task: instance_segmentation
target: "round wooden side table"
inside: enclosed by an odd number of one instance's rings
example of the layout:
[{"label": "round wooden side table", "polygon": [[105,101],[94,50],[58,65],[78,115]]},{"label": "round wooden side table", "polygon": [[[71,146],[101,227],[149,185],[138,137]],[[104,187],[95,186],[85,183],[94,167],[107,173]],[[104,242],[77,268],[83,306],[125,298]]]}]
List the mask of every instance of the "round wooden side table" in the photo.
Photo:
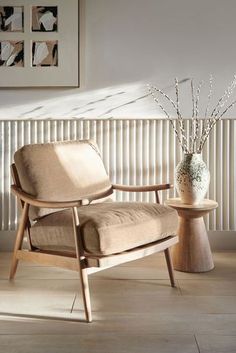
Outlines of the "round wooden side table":
[{"label": "round wooden side table", "polygon": [[176,270],[187,272],[206,272],[212,270],[214,267],[211,251],[203,217],[205,215],[218,207],[218,203],[212,200],[204,199],[199,205],[189,205],[181,203],[180,198],[173,198],[165,201],[165,205],[173,208],[177,210],[179,218],[178,230],[177,233],[179,237],[179,243],[174,246],[172,255],[174,268]]}]

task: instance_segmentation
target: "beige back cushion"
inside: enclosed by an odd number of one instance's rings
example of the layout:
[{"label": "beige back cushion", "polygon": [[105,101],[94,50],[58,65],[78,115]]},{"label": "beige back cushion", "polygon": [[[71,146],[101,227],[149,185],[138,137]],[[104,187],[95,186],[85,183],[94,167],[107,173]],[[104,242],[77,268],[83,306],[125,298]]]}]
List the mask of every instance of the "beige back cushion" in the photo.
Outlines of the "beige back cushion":
[{"label": "beige back cushion", "polygon": [[[34,196],[39,199],[51,201],[66,201],[77,200],[81,198],[86,198],[91,195],[98,195],[104,193],[112,193],[111,184],[101,159],[97,145],[92,140],[84,140],[80,141],[70,141],[40,144],[27,145],[18,150],[14,156],[15,163],[22,189],[26,192]],[[30,218],[35,219],[55,211],[30,207]]]}]

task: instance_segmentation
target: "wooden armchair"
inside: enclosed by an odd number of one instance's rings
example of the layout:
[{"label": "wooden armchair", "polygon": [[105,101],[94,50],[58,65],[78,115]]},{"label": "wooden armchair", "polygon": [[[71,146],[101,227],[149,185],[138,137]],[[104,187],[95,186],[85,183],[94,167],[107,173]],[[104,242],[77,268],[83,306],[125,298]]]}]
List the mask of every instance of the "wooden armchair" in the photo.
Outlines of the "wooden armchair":
[{"label": "wooden armchair", "polygon": [[[44,144],[26,145],[16,152],[14,158],[15,162],[12,166],[12,172],[14,183],[11,188],[13,192],[20,201],[22,208],[22,214],[16,238],[10,273],[10,279],[14,278],[19,260],[23,260],[70,269],[79,273],[85,313],[86,321],[91,323],[92,319],[88,279],[88,275],[97,271],[146,256],[160,251],[164,251],[170,278],[171,286],[175,286],[173,271],[169,248],[179,241],[176,235],[177,221],[177,216],[174,210],[159,204],[158,191],[169,189],[171,185],[132,186],[112,185],[107,175],[96,144],[88,139],[83,141],[69,141]],[[123,202],[113,202],[110,197],[114,190],[121,190],[129,192],[143,192],[152,191],[156,193],[157,203]],[[25,230],[27,234],[29,250],[23,250],[22,246]]]}]

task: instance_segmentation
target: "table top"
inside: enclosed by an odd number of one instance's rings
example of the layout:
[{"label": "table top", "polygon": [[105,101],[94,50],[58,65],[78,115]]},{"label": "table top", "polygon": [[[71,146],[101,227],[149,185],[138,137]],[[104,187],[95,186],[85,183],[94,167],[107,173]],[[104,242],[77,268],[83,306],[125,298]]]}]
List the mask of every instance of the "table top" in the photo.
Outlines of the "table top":
[{"label": "table top", "polygon": [[218,203],[216,201],[208,199],[204,199],[200,204],[194,205],[185,204],[181,202],[180,198],[170,198],[172,199],[168,199],[163,203],[167,206],[168,206],[172,207],[176,209],[196,211],[205,211],[212,210],[218,207]]}]

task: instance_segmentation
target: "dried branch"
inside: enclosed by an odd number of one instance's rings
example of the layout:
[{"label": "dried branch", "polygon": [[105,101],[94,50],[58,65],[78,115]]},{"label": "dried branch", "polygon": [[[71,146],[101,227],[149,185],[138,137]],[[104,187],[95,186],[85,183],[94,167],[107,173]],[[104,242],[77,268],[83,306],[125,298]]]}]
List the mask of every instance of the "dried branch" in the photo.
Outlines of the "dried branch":
[{"label": "dried branch", "polygon": [[207,117],[209,113],[209,109],[210,103],[212,97],[213,91],[213,77],[211,73],[209,80],[209,93],[208,95],[206,108],[205,112],[205,116],[202,124],[202,128],[200,140],[199,149],[202,143],[202,137],[204,136],[204,132],[206,128],[206,124],[207,126],[209,123],[209,119],[206,120]]},{"label": "dried branch", "polygon": [[185,130],[184,121],[180,112],[179,105],[179,83],[177,78],[175,78],[175,82],[176,100],[176,106],[177,116],[179,123],[179,125],[181,133],[181,137],[185,142],[187,146],[187,139],[185,135]]},{"label": "dried branch", "polygon": [[[209,107],[213,92],[213,78],[211,74],[209,84],[209,91],[205,113],[205,118],[203,121],[202,129],[200,129],[199,119],[199,107],[201,88],[204,81],[200,81],[195,94],[194,80],[192,78],[191,83],[192,111],[192,114],[189,137],[187,139],[183,118],[180,111],[179,90],[179,83],[177,78],[175,78],[175,85],[176,103],[165,93],[161,90],[153,86],[148,85],[149,91],[155,101],[166,116],[175,132],[177,138],[184,153],[201,153],[206,142],[212,130],[218,121],[232,108],[236,105],[236,100],[227,106],[222,113],[222,108],[226,105],[236,86],[236,74],[232,81],[219,100],[209,116]],[[176,111],[179,130],[175,127],[174,121],[156,96],[158,94],[159,94],[169,101]],[[198,145],[199,140],[199,147]]]},{"label": "dried branch", "polygon": [[193,145],[193,152],[196,153],[197,147],[197,143],[199,132],[199,117],[198,119],[199,113],[199,104],[201,88],[203,83],[201,80],[198,86],[196,95],[195,104],[195,131]]},{"label": "dried branch", "polygon": [[207,125],[202,134],[199,149],[202,150],[206,140],[208,137],[212,129],[215,124],[215,120],[218,121],[219,116],[223,116],[228,109],[220,115],[220,111],[224,106],[227,102],[229,98],[232,94],[236,85],[236,75],[234,75],[234,77],[232,81],[228,87],[225,91],[223,95],[218,101],[209,118],[207,122]]},{"label": "dried branch", "polygon": [[[182,134],[180,138],[178,131],[175,126],[173,120],[163,106],[159,101],[157,97],[156,98],[154,92],[158,92],[164,96],[166,98],[176,107],[175,103],[162,91],[153,86],[148,85],[148,89],[154,100],[158,105],[164,113],[169,121],[173,129],[184,153],[188,153],[188,151],[186,143],[183,143],[182,138]],[[184,135],[184,137],[186,141],[186,137]]]},{"label": "dried branch", "polygon": [[209,92],[208,97],[207,104],[205,112],[205,119],[208,116],[209,110],[210,101],[212,96],[213,90],[213,77],[214,76],[210,75],[209,84]]},{"label": "dried branch", "polygon": [[192,78],[191,83],[191,87],[192,103],[192,118],[196,117],[195,116],[195,103],[194,88],[194,83]]},{"label": "dried branch", "polygon": [[194,82],[192,78],[191,83],[191,87],[192,105],[192,120],[190,128],[190,135],[189,139],[190,149],[190,153],[193,153],[194,145],[195,127],[195,120],[194,122],[195,114],[195,101],[194,86]]},{"label": "dried branch", "polygon": [[227,102],[229,98],[233,92],[234,89],[236,85],[236,75],[234,75],[234,78],[228,87],[225,91],[223,95],[219,100],[212,112],[211,114],[211,118],[213,116],[218,116],[220,112],[220,110]]},{"label": "dried branch", "polygon": [[164,92],[156,87],[155,86],[147,85],[150,93],[153,95],[154,93],[154,91],[161,94],[162,95],[170,102],[176,111],[177,111],[177,106],[173,100]]},{"label": "dried branch", "polygon": [[219,120],[225,115],[227,111],[234,107],[236,103],[236,100],[232,102],[223,112],[224,113],[220,113],[222,114],[220,115],[218,120]]}]

